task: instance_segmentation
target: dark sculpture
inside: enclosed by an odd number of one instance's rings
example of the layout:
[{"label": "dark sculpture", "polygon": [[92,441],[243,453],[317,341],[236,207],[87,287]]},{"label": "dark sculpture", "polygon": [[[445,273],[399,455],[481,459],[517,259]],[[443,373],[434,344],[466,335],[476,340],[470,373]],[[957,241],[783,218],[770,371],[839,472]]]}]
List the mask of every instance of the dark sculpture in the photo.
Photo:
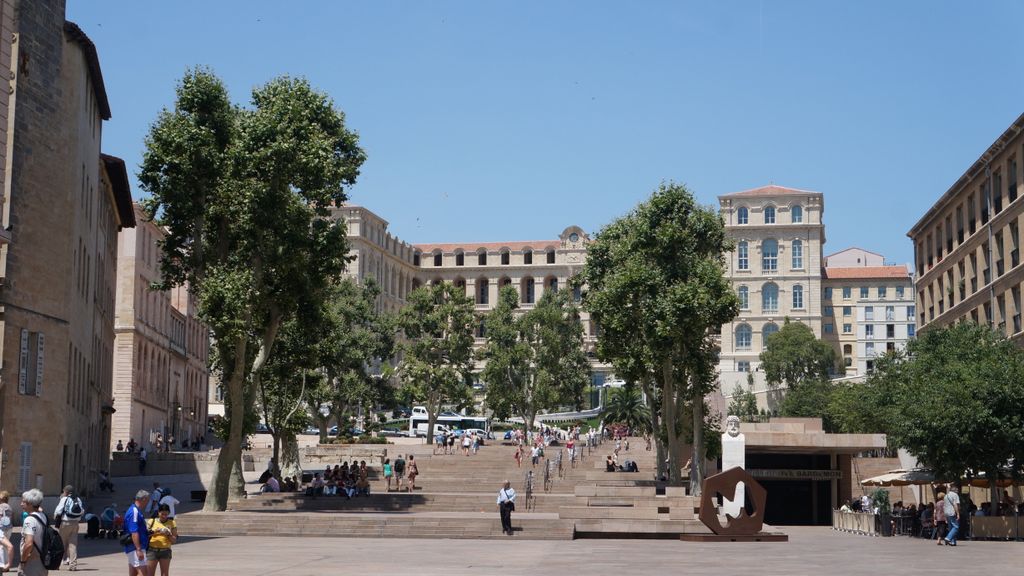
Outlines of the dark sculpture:
[{"label": "dark sculpture", "polygon": [[[735,467],[704,479],[699,516],[700,520],[717,535],[741,536],[758,534],[762,529],[764,509],[767,492],[751,475],[741,468]],[[714,498],[717,493],[728,499],[735,498],[736,488],[740,482],[744,482],[746,493],[753,505],[753,511],[749,516],[744,506],[736,519],[726,514],[727,521],[724,526],[720,523],[717,512],[717,505]]]}]

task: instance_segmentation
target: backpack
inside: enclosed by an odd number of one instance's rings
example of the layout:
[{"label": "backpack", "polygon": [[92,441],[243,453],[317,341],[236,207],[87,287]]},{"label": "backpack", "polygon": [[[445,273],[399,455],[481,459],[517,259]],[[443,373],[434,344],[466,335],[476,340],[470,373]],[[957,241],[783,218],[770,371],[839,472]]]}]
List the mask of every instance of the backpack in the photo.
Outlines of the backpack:
[{"label": "backpack", "polygon": [[65,519],[73,521],[80,519],[84,512],[84,510],[80,498],[75,497],[73,498],[69,496],[64,508],[62,516]]},{"label": "backpack", "polygon": [[50,525],[42,514],[32,512],[31,516],[37,520],[43,527],[41,542],[36,545],[40,559],[44,566],[48,570],[59,570],[65,553],[64,543],[58,531]]}]

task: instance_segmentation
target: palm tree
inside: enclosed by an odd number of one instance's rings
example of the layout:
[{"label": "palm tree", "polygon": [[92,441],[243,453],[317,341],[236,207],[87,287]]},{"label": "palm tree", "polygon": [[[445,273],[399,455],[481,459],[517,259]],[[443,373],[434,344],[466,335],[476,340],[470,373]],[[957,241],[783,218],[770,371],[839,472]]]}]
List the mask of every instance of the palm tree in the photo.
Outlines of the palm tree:
[{"label": "palm tree", "polygon": [[628,384],[622,387],[611,390],[608,404],[604,412],[604,419],[607,424],[623,424],[629,427],[635,433],[647,433],[650,428],[650,416],[649,411],[643,400],[640,390],[634,385]]}]

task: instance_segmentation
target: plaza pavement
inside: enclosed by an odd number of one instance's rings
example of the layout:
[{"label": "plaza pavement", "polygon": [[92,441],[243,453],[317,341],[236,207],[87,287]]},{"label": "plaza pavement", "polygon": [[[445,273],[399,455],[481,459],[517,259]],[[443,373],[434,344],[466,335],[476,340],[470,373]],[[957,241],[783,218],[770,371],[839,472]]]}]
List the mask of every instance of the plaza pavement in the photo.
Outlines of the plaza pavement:
[{"label": "plaza pavement", "polygon": [[[235,575],[258,576],[264,575],[319,576],[326,574],[409,574],[420,576],[552,575],[622,576],[682,574],[689,575],[733,575],[782,576],[825,575],[849,576],[891,574],[899,576],[926,575],[961,575],[971,570],[997,575],[1021,574],[1024,563],[1024,542],[963,542],[956,548],[938,547],[932,542],[904,537],[876,538],[839,533],[825,527],[785,527],[792,540],[787,543],[687,543],[675,541],[626,540],[531,541],[512,538],[500,541],[460,540],[337,538],[252,537],[184,539],[175,546],[171,573],[204,576]],[[113,541],[81,541],[79,570],[86,573],[123,574],[127,559]]]}]

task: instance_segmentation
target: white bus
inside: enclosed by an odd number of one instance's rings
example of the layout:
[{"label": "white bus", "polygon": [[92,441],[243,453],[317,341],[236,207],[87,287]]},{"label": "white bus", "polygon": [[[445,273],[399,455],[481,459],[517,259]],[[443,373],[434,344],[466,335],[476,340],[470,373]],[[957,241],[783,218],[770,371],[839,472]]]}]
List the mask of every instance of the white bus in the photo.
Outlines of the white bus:
[{"label": "white bus", "polygon": [[[435,434],[439,432],[446,432],[457,430],[482,430],[485,437],[489,437],[490,428],[489,419],[483,416],[472,416],[462,415],[451,412],[442,412],[437,418],[435,424]],[[412,410],[408,432],[410,437],[422,437],[426,436],[429,422],[427,409],[422,406],[415,406]]]}]

